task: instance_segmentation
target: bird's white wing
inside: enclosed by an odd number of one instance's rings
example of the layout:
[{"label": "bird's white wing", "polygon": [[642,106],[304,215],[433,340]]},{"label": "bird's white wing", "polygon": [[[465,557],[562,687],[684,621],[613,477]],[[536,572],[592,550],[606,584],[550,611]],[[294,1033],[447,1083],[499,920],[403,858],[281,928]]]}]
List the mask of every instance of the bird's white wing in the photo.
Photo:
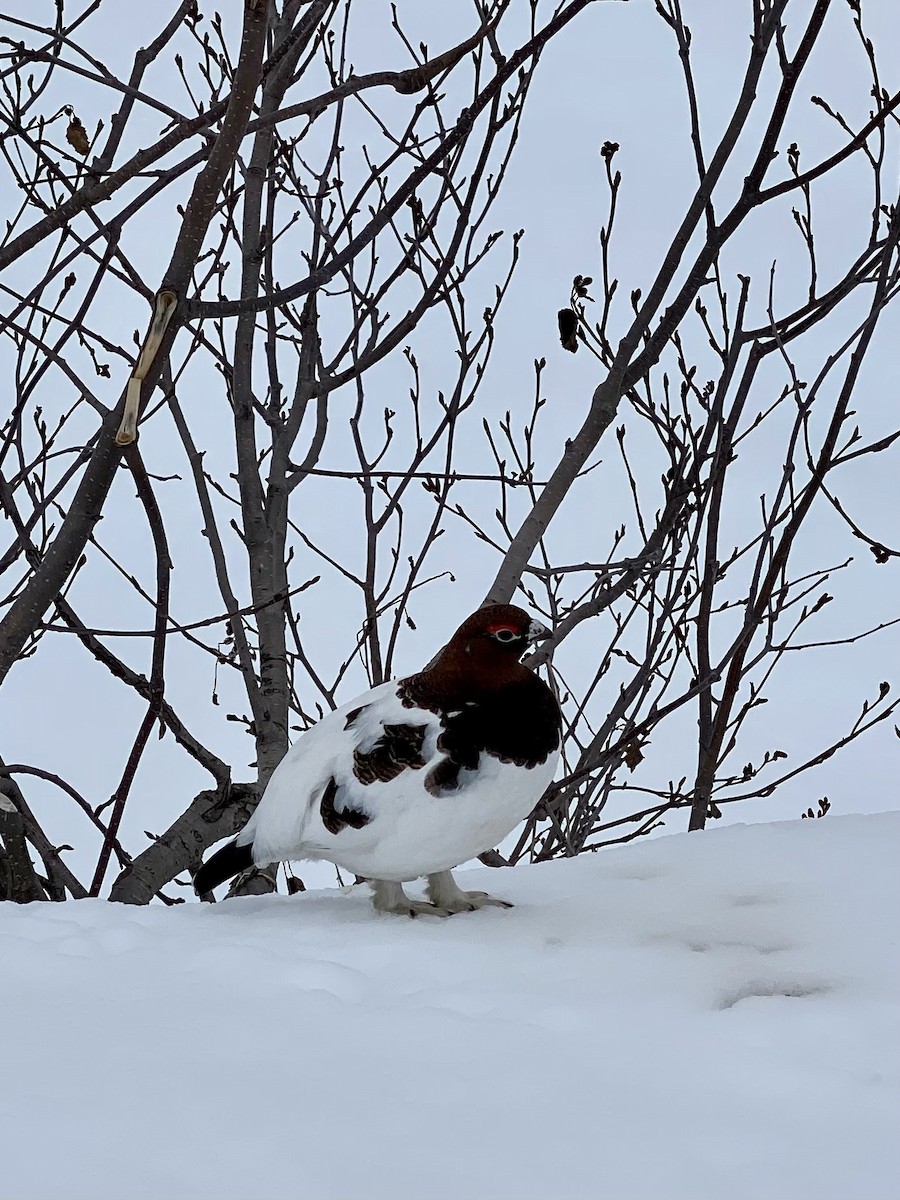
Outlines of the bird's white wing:
[{"label": "bird's white wing", "polygon": [[[378,785],[385,775],[393,781],[403,768],[403,733],[391,737],[391,730],[422,730],[405,749],[423,767],[434,755],[440,726],[435,714],[404,707],[397,695],[397,680],[390,680],[337,709],[300,736],[276,768],[255,811],[236,839],[239,846],[253,845],[253,862],[259,865],[285,859],[317,857],[344,829],[358,827],[362,816],[368,824],[377,813],[383,787],[368,788],[360,778]],[[397,751],[402,761],[391,758]]]}]

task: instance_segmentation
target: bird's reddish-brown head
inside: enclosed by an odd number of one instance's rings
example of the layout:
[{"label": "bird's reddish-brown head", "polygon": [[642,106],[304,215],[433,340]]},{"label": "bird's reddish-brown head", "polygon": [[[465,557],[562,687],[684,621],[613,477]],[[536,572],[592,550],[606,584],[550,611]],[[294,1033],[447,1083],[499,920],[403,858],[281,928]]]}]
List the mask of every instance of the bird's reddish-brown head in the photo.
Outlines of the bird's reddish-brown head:
[{"label": "bird's reddish-brown head", "polygon": [[550,636],[550,631],[521,608],[511,605],[490,605],[478,610],[466,619],[454,635],[448,646],[464,653],[487,654],[491,657],[498,655],[508,661],[511,657],[517,661],[534,642]]},{"label": "bird's reddish-brown head", "polygon": [[550,635],[550,631],[521,608],[510,605],[491,605],[478,610],[466,619],[447,644],[418,676],[424,687],[445,696],[459,695],[472,696],[506,687],[511,683],[534,679],[532,672],[520,663],[520,659],[533,643]]},{"label": "bird's reddish-brown head", "polygon": [[[520,608],[510,605],[490,605],[468,616],[450,640],[423,670],[400,681],[399,690],[404,705],[421,707],[447,715],[448,722],[464,720],[478,747],[501,744],[506,748],[496,754],[505,761],[528,762],[542,762],[559,744],[560,716],[558,702],[548,686],[519,660],[534,642],[550,636],[550,631]],[[442,736],[445,743],[449,734],[449,725]]]}]

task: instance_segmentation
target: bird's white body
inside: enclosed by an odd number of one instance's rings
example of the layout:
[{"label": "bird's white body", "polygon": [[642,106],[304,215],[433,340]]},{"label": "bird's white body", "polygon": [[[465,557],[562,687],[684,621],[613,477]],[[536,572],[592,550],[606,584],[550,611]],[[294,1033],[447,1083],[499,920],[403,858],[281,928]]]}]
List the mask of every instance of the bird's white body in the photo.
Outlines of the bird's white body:
[{"label": "bird's white body", "polygon": [[[560,753],[562,716],[554,690],[520,661],[529,646],[550,632],[520,607],[489,604],[469,616],[423,670],[377,687],[330,714],[302,735],[274,772],[258,806],[235,840],[217,850],[194,874],[195,891],[205,899],[219,884],[252,868],[288,860],[326,860],[369,880],[378,912],[439,917],[509,903],[482,892],[460,890],[450,870],[497,845],[534,809],[552,778]],[[408,898],[401,885],[425,875],[427,901]]]},{"label": "bird's white body", "polygon": [[[430,770],[443,756],[436,745],[443,726],[433,711],[402,705],[394,680],[337,709],[301,736],[273,773],[260,804],[236,840],[239,846],[251,845],[256,866],[284,860],[327,860],[355,874],[378,880],[404,882],[447,870],[498,844],[532,810],[552,778],[558,759],[558,750],[530,769],[482,753],[477,770],[462,770],[457,789],[435,796],[423,786]],[[405,769],[388,782],[361,783],[354,773],[354,751],[368,752],[383,735],[385,725],[425,726],[421,755],[425,764],[417,769]],[[332,779],[337,786],[333,804],[338,814],[348,810],[367,815],[369,821],[358,829],[346,824],[335,833],[326,827],[321,811],[323,796]]]}]

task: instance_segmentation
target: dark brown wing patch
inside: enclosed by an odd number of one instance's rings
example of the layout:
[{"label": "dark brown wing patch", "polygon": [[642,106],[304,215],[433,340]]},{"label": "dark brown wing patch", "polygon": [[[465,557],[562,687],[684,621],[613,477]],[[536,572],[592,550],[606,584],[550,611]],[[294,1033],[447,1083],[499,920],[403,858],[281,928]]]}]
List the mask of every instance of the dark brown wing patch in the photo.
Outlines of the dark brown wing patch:
[{"label": "dark brown wing patch", "polygon": [[350,710],[345,719],[344,729],[348,730],[354,726],[357,720],[366,707],[366,704]]},{"label": "dark brown wing patch", "polygon": [[425,790],[431,795],[437,797],[458,788],[461,765],[450,757],[444,756],[428,773],[424,782]]},{"label": "dark brown wing patch", "polygon": [[529,770],[544,762],[559,745],[561,724],[559,707],[550,689],[537,676],[531,675],[520,682],[483,697],[479,702],[465,704],[461,709],[441,717],[443,728],[436,746],[445,756],[428,772],[424,786],[431,795],[439,796],[459,788],[461,772],[477,770],[482,753]]},{"label": "dark brown wing patch", "polygon": [[382,735],[368,751],[355,750],[353,771],[356,778],[364,785],[380,782],[389,782],[408,769],[416,770],[426,766],[422,751],[426,730],[425,725],[385,724]]},{"label": "dark brown wing patch", "polygon": [[338,788],[336,781],[332,777],[324,790],[320,804],[320,814],[323,824],[327,831],[335,835],[340,833],[342,829],[349,827],[359,829],[368,824],[371,819],[369,815],[360,811],[352,809],[336,809],[334,803]]}]

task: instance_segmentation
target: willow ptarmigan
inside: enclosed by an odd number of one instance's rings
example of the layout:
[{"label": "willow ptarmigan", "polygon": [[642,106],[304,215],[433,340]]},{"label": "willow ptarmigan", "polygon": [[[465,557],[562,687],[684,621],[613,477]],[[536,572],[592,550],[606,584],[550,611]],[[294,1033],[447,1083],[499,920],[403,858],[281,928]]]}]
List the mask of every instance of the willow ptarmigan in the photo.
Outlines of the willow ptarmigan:
[{"label": "willow ptarmigan", "polygon": [[[216,852],[197,872],[194,888],[202,895],[249,866],[296,859],[329,861],[372,882],[376,910],[413,916],[424,914],[444,916],[489,904],[508,905],[481,892],[462,892],[449,870],[495,845],[529,814],[553,776],[559,754],[561,723],[559,704],[547,684],[519,661],[527,647],[550,632],[519,607],[495,604],[473,613],[423,671],[379,686],[333,712],[301,736],[276,769],[255,812],[233,842]],[[427,875],[428,903],[409,899],[401,884]]]}]

